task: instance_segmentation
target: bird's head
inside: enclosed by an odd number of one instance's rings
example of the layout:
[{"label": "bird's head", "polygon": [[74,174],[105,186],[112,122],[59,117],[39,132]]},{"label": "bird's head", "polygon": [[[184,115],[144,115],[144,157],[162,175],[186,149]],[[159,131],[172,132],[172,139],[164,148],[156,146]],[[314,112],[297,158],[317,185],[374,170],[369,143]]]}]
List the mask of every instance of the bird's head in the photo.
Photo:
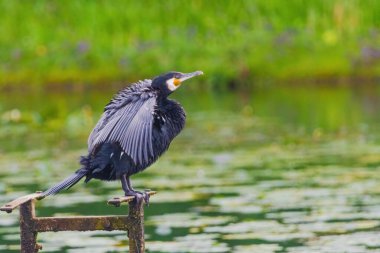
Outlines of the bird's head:
[{"label": "bird's head", "polygon": [[152,87],[161,91],[164,95],[168,95],[174,91],[180,86],[181,86],[182,82],[196,76],[202,75],[204,73],[201,71],[197,71],[190,73],[184,73],[172,71],[161,75],[156,77],[152,80]]}]

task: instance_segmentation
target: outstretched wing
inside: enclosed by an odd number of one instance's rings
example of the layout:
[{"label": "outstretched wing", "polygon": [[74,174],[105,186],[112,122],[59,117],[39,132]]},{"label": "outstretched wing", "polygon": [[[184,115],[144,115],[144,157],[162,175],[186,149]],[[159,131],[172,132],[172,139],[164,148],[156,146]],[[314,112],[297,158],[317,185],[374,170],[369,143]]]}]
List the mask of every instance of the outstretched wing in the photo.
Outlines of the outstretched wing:
[{"label": "outstretched wing", "polygon": [[139,99],[132,99],[119,108],[107,111],[105,111],[98,123],[92,132],[88,140],[89,152],[91,152],[99,145],[106,142],[109,143],[119,143],[125,153],[131,157],[136,164],[148,164],[154,155],[153,151],[152,136],[152,129],[154,117],[154,110],[156,102],[156,98],[153,96],[140,96]]}]

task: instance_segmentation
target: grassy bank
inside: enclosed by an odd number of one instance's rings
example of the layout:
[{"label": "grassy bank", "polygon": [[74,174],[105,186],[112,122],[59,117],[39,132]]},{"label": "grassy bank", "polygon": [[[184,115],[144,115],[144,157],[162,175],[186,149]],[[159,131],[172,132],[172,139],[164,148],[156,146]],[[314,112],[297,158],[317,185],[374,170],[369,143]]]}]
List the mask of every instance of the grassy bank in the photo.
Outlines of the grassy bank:
[{"label": "grassy bank", "polygon": [[257,80],[276,79],[287,80],[296,79],[351,78],[372,78],[380,75],[380,28],[380,1],[373,0],[351,1],[331,1],[327,0],[313,1],[221,1],[180,1],[174,0],[160,1],[15,1],[0,0],[2,15],[0,22],[0,82],[2,86],[24,84],[37,86],[50,83],[97,83],[140,79],[168,70],[192,71],[200,68],[208,74],[208,81],[214,84],[237,83],[248,85]]}]

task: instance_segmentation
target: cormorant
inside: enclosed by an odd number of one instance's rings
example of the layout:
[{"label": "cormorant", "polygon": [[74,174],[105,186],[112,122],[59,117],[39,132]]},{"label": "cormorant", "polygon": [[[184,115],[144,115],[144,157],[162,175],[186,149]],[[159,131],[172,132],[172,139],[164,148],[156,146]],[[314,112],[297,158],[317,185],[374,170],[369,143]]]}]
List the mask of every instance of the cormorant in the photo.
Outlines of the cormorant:
[{"label": "cormorant", "polygon": [[122,186],[126,196],[134,196],[139,197],[140,192],[133,190],[130,180],[130,176],[144,170],[158,159],[168,148],[172,140],[184,127],[186,115],[182,107],[178,102],[168,99],[169,95],[179,87],[183,81],[202,74],[202,70],[186,74],[174,71],[163,74],[152,79],[137,82],[117,93],[114,97],[106,106],[103,114],[88,138],[88,156],[82,156],[80,160],[81,168],[61,182],[42,193],[43,196],[53,195],[64,189],[68,189],[85,177],[85,183],[94,178],[107,181],[116,180],[121,180]]}]

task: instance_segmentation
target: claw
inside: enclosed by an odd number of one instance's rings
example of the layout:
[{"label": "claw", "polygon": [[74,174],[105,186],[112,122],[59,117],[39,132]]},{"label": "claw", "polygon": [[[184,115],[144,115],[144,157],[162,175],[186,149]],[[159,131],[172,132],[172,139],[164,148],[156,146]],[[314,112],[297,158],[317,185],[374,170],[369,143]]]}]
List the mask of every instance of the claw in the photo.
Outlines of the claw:
[{"label": "claw", "polygon": [[137,204],[141,204],[143,200],[145,204],[149,205],[149,195],[147,192],[150,190],[145,190],[144,192],[136,191],[132,188],[129,176],[123,175],[121,178],[122,187],[125,193],[125,196],[134,196]]},{"label": "claw", "polygon": [[144,201],[147,206],[149,206],[150,195],[146,192],[144,192],[143,195]]},{"label": "claw", "polygon": [[144,201],[145,204],[149,205],[149,200],[150,196],[146,192],[134,191],[127,191],[129,192],[125,192],[125,196],[134,196],[135,198],[135,202],[136,200],[139,205],[142,202],[140,201]]}]

